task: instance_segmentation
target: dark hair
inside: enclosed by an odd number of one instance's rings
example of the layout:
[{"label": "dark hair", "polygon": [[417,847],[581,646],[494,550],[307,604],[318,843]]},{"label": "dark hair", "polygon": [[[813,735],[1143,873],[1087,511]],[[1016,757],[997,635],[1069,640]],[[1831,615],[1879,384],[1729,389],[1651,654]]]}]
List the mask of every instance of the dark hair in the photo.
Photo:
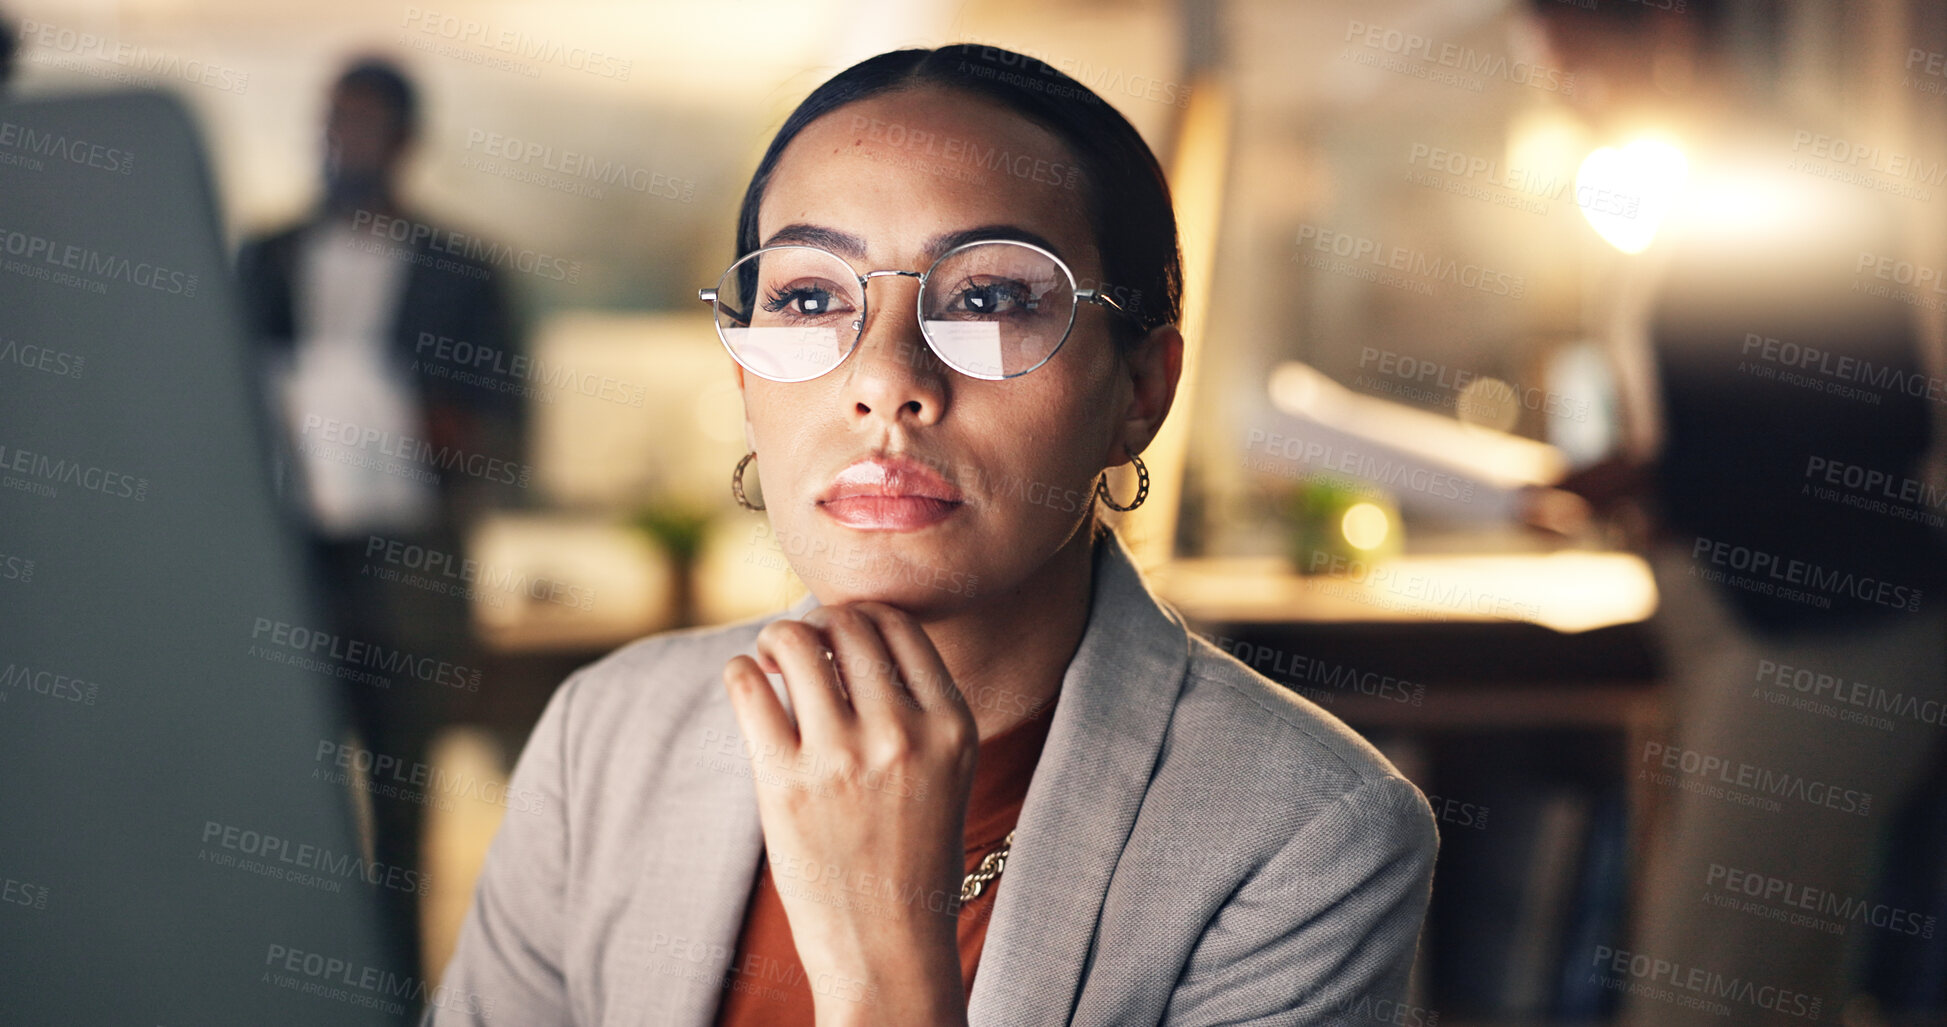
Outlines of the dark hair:
[{"label": "dark hair", "polygon": [[401,68],[389,59],[378,57],[366,57],[353,61],[336,81],[334,89],[358,88],[369,91],[379,98],[391,112],[401,140],[412,138],[416,132],[418,108],[416,90]]},{"label": "dark hair", "polygon": [[[845,105],[900,90],[929,85],[954,89],[993,102],[1041,126],[1062,141],[1081,169],[1081,187],[1101,257],[1103,278],[1147,330],[1181,320],[1183,283],[1181,259],[1172,202],[1163,170],[1142,137],[1123,116],[1086,86],[1039,60],[997,47],[956,43],[936,49],[901,49],[880,54],[845,69],[816,88],[784,121],[760,161],[742,201],[737,228],[737,256],[759,248],[758,212],[768,181],[788,144],[812,121]],[[1142,334],[1122,318],[1111,318],[1113,337],[1126,348]]]}]

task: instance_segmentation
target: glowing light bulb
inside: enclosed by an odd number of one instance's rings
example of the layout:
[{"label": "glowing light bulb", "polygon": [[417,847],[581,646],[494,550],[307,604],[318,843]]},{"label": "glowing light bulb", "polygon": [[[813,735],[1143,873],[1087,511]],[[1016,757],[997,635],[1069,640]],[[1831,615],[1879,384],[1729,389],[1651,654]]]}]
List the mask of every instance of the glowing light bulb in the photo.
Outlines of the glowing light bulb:
[{"label": "glowing light bulb", "polygon": [[1346,541],[1355,548],[1367,551],[1375,550],[1385,542],[1390,532],[1390,519],[1383,509],[1371,502],[1359,502],[1347,508],[1341,520],[1341,531]]},{"label": "glowing light bulb", "polygon": [[1601,237],[1626,254],[1640,253],[1650,246],[1663,219],[1673,206],[1688,174],[1688,163],[1680,148],[1666,141],[1646,138],[1633,141],[1620,149],[1602,146],[1584,158],[1577,175],[1576,199],[1586,219]]}]

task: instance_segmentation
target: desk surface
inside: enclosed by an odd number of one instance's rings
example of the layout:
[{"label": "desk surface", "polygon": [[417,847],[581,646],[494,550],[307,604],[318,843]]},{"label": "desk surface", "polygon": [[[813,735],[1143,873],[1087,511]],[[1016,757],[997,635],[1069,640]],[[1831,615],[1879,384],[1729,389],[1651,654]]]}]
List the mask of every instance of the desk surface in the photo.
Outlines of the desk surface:
[{"label": "desk surface", "polygon": [[1568,633],[1645,621],[1656,609],[1657,593],[1649,566],[1634,554],[1591,551],[1564,551],[1549,553],[1405,556],[1368,565],[1355,563],[1338,575],[1300,575],[1285,557],[1179,559],[1149,572],[1156,589],[1191,620],[1208,624],[1526,622]]}]

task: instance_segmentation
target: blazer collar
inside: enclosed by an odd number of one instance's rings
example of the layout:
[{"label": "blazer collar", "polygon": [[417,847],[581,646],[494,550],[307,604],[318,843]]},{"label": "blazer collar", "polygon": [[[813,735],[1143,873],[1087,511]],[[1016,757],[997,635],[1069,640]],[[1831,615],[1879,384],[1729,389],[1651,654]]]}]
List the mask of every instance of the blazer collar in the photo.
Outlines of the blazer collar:
[{"label": "blazer collar", "polygon": [[[1080,644],[1064,676],[1048,736],[1025,799],[1006,869],[999,884],[969,1005],[969,1027],[1066,1023],[1075,1006],[1107,888],[1145,794],[1187,669],[1190,643],[1182,620],[1154,597],[1119,536],[1112,533],[1097,544],[1090,614]],[[710,830],[649,856],[635,906],[638,933],[660,932],[705,943],[728,964],[734,954],[762,849],[761,827],[750,780],[710,773],[687,783],[710,793]],[[664,978],[658,986],[612,982],[636,994],[644,1023],[710,1024],[720,996],[714,987],[674,987]],[[668,883],[698,866],[735,868],[689,881],[690,901],[662,902]],[[740,732],[727,700],[708,704],[701,727]],[[808,595],[778,616],[801,616],[817,603]]]},{"label": "blazer collar", "polygon": [[1181,620],[1154,597],[1119,536],[1112,533],[1098,544],[1091,609],[1082,641],[1063,678],[1061,695],[1016,828],[1016,839],[1000,881],[969,1004],[969,1027],[1067,1023],[1076,1003],[1108,885],[1149,784],[1188,667],[1190,638]]}]

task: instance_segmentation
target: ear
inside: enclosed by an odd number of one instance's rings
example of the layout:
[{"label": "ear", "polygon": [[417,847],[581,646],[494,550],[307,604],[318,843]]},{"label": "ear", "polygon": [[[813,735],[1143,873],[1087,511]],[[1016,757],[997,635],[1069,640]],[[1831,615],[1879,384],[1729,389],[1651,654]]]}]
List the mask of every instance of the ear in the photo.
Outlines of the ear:
[{"label": "ear", "polygon": [[1158,433],[1173,403],[1180,379],[1185,341],[1178,327],[1172,324],[1153,328],[1124,359],[1132,389],[1119,430],[1112,442],[1114,452],[1106,456],[1109,467],[1128,463],[1129,452],[1140,453]]},{"label": "ear", "polygon": [[738,391],[744,407],[745,412],[743,421],[747,452],[754,452],[756,448],[754,429],[750,421],[748,413],[748,406],[749,398],[746,389],[746,383],[743,366],[731,360],[731,366]]}]

